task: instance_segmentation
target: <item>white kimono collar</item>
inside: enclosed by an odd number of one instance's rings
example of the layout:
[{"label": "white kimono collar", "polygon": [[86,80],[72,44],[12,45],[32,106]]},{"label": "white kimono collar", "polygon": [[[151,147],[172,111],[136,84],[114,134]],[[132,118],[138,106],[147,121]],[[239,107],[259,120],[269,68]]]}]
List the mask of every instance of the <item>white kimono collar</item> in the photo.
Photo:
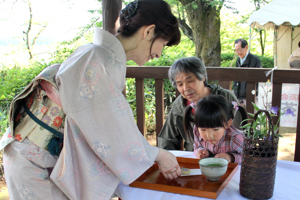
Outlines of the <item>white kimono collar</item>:
[{"label": "white kimono collar", "polygon": [[94,45],[102,46],[103,47],[111,50],[116,54],[122,57],[119,58],[121,59],[125,59],[125,63],[126,61],[126,55],[123,47],[121,43],[115,36],[99,27],[95,27],[93,42]]}]

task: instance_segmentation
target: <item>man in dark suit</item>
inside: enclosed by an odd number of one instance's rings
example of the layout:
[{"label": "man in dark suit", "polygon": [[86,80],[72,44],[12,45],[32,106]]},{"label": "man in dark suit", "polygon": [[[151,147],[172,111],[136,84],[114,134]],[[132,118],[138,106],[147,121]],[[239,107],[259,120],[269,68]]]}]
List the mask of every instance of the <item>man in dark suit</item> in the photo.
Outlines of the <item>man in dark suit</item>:
[{"label": "man in dark suit", "polygon": [[[261,65],[260,59],[256,56],[248,52],[248,44],[246,40],[242,39],[238,39],[236,40],[235,41],[235,51],[239,58],[237,59],[236,63],[236,67],[247,67],[259,68],[263,67]],[[246,105],[246,92],[247,82],[239,81],[234,81],[233,88],[236,96],[240,102],[241,105]]]}]

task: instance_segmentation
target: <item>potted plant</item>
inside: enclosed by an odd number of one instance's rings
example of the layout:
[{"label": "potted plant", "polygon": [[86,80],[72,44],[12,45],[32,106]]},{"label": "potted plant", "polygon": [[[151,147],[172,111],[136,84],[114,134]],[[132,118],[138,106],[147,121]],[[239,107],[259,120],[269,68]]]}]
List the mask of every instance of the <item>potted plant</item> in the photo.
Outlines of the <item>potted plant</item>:
[{"label": "potted plant", "polygon": [[[240,194],[245,197],[252,199],[268,199],[273,196],[275,180],[278,147],[278,143],[280,135],[278,133],[279,126],[278,125],[279,119],[275,125],[273,124],[271,116],[276,116],[279,109],[278,107],[272,107],[269,111],[260,109],[253,103],[256,113],[254,114],[248,113],[253,119],[247,119],[249,123],[242,127],[245,133],[243,151],[243,156],[241,165],[240,188]],[[294,114],[289,108],[284,114]]]}]

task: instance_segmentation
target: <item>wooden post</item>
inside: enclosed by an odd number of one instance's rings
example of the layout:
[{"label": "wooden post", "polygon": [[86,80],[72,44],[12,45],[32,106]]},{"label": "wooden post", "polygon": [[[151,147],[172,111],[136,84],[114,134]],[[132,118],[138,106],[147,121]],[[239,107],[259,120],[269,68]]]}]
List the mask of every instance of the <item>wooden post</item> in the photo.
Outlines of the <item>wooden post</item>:
[{"label": "wooden post", "polygon": [[145,131],[145,114],[144,97],[144,79],[142,78],[136,78],[136,103],[137,125],[141,133],[144,135]]},{"label": "wooden post", "polygon": [[155,79],[155,89],[156,113],[156,147],[158,144],[158,136],[162,128],[164,121],[164,86],[163,79]]}]

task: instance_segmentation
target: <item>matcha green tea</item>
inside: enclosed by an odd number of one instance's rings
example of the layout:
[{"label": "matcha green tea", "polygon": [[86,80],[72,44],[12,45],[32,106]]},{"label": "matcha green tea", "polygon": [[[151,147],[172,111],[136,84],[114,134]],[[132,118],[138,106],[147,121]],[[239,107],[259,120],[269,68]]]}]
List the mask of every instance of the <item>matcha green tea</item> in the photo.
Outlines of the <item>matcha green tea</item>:
[{"label": "matcha green tea", "polygon": [[209,164],[205,166],[212,167],[222,167],[223,165],[222,164],[214,163],[213,164]]}]

